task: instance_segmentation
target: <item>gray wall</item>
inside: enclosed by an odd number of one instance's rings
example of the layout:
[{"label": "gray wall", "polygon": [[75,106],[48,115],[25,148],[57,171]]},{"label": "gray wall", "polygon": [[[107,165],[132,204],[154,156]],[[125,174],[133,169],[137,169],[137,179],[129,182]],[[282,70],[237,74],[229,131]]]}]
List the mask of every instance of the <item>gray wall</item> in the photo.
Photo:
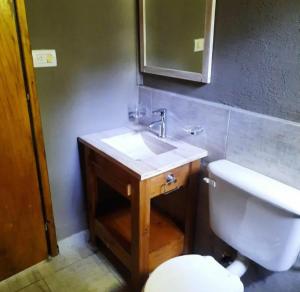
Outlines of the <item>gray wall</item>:
[{"label": "gray wall", "polygon": [[[300,175],[300,140],[300,0],[253,0],[249,1],[233,0],[217,1],[216,22],[212,74],[212,84],[206,85],[151,75],[144,75],[144,84],[150,88],[141,88],[140,102],[152,108],[164,106],[170,110],[169,121],[169,134],[180,137],[193,144],[204,147],[210,152],[207,161],[225,158],[269,176],[300,189],[299,179]],[[251,265],[243,280],[246,292],[298,292],[300,286],[299,263],[289,271],[282,273],[272,273],[255,264]],[[198,207],[196,244],[198,252],[205,254],[213,254],[217,256],[229,249],[214,236],[209,227],[207,188],[203,185]],[[179,129],[188,124],[199,124],[205,128],[205,132],[197,137],[188,137]],[[162,89],[167,91],[153,90],[152,88]]]},{"label": "gray wall", "polygon": [[213,58],[212,85],[201,85],[195,83],[148,75],[144,75],[144,85],[183,94],[190,96],[233,106],[252,111],[295,121],[300,121],[300,11],[300,0],[253,0],[249,1],[233,0],[221,1],[217,0],[215,38]]},{"label": "gray wall", "polygon": [[62,238],[86,228],[83,193],[81,182],[77,143],[77,136],[123,125],[127,118],[127,101],[137,98],[136,73],[136,31],[135,0],[91,0],[79,1],[61,0],[57,1],[47,0],[27,0],[26,4],[32,45],[33,49],[56,49],[58,60],[58,68],[37,69],[36,73],[42,118],[54,211],[58,237]]}]

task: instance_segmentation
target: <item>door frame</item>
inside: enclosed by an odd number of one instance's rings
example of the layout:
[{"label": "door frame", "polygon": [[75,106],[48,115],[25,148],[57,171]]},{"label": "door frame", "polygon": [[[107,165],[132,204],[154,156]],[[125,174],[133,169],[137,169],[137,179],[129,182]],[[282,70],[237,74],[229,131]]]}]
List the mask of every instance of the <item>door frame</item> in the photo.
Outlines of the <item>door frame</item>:
[{"label": "door frame", "polygon": [[23,66],[24,80],[27,92],[29,111],[31,118],[33,141],[35,151],[41,196],[43,213],[44,213],[46,236],[48,245],[48,252],[50,256],[55,256],[59,253],[52,205],[51,195],[45,149],[42,127],[40,109],[37,91],[36,87],[36,83],[31,51],[29,32],[27,22],[26,9],[24,0],[14,0],[16,17],[16,22],[18,30],[19,43]]}]

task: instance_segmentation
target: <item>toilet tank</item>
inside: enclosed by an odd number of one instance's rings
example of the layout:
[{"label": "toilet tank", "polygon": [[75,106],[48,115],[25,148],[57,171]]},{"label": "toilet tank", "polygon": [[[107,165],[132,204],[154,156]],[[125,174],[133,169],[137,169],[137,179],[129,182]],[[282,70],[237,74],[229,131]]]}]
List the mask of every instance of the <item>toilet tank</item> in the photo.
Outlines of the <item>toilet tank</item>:
[{"label": "toilet tank", "polygon": [[226,160],[221,160],[210,163],[208,167],[209,171],[210,184],[209,189],[210,223],[215,234],[242,254],[269,270],[274,271],[284,271],[289,269],[295,262],[300,251],[300,191],[270,178],[238,165]]}]

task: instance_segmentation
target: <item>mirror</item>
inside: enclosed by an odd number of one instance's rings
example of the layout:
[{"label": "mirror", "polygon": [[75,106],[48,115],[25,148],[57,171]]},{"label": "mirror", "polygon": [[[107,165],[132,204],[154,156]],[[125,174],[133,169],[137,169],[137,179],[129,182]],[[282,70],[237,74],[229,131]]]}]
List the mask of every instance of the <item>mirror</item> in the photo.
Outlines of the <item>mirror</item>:
[{"label": "mirror", "polygon": [[142,72],[207,83],[210,83],[211,77],[212,51],[213,45],[214,17],[215,13],[215,0],[140,0],[140,44],[141,70]]}]

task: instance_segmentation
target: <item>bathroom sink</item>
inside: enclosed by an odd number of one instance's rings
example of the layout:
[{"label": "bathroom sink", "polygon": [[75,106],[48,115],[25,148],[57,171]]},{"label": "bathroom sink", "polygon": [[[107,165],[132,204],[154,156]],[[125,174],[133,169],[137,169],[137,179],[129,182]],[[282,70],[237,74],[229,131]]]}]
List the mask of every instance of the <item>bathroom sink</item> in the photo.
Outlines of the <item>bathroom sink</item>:
[{"label": "bathroom sink", "polygon": [[118,151],[124,154],[134,160],[144,160],[170,151],[176,149],[176,147],[165,142],[157,138],[151,134],[147,132],[131,132],[119,135],[107,138],[102,139],[102,141]]},{"label": "bathroom sink", "polygon": [[149,132],[143,129],[134,129],[127,127],[122,127],[100,132],[94,133],[79,137],[80,141],[97,151],[117,161],[128,169],[140,180],[147,179],[183,165],[202,158],[208,155],[207,151],[178,139],[170,138],[160,138]]}]

